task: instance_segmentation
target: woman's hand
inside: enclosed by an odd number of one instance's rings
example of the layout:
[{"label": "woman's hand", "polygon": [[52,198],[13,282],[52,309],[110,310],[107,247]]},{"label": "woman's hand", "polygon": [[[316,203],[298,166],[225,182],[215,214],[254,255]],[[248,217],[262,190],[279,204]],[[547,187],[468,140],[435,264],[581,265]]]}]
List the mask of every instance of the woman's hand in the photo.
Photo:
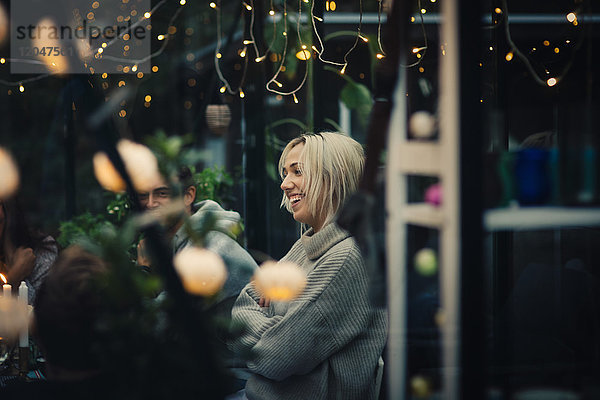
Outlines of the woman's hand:
[{"label": "woman's hand", "polygon": [[17,284],[27,278],[33,270],[35,263],[35,255],[32,248],[19,247],[14,251],[8,273],[8,280],[14,284]]},{"label": "woman's hand", "polygon": [[270,305],[270,298],[264,297],[266,296],[261,296],[258,303],[260,307],[269,307]]}]

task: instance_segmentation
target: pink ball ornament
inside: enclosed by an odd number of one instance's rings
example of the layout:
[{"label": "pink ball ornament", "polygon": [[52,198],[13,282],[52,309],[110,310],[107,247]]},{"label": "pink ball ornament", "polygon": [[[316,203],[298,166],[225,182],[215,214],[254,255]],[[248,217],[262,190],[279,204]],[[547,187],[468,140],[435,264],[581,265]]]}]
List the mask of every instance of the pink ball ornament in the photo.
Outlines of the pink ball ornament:
[{"label": "pink ball ornament", "polygon": [[425,202],[432,205],[436,207],[440,206],[442,202],[442,189],[441,185],[438,183],[430,186],[426,189],[425,196]]}]

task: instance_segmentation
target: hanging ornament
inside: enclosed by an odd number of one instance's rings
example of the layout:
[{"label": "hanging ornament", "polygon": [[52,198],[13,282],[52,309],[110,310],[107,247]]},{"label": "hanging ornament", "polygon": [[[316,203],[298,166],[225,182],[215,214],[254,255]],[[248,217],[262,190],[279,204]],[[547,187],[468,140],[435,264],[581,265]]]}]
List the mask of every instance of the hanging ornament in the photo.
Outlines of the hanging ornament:
[{"label": "hanging ornament", "polygon": [[206,109],[206,120],[209,130],[213,133],[217,135],[223,135],[227,133],[231,122],[231,113],[229,105],[225,104],[209,104]]},{"label": "hanging ornament", "polygon": [[442,189],[441,184],[437,183],[428,187],[425,192],[424,198],[426,203],[430,204],[436,207],[440,206],[442,202]]},{"label": "hanging ornament", "polygon": [[414,267],[418,273],[424,276],[431,276],[437,273],[438,266],[437,257],[435,251],[429,248],[423,248],[416,253],[414,259]]},{"label": "hanging ornament", "polygon": [[435,132],[436,128],[436,122],[435,117],[426,111],[417,111],[410,116],[409,123],[409,132],[412,137],[418,139],[427,139],[432,138]]}]

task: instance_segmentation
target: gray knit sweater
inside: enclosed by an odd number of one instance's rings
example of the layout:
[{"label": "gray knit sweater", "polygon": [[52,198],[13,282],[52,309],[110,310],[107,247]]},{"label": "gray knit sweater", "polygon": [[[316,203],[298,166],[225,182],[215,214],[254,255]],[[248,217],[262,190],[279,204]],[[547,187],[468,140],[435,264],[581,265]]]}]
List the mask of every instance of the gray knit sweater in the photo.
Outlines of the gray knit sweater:
[{"label": "gray knit sweater", "polygon": [[297,241],[282,261],[295,261],[307,274],[307,285],[303,293],[292,302],[272,302],[269,308],[258,307],[259,295],[251,282],[243,289],[232,311],[233,322],[244,324],[246,328],[244,334],[237,338],[232,347],[238,352],[250,348],[252,357],[247,364],[252,374],[246,385],[246,394],[249,400],[317,400],[321,399],[366,400],[375,398],[376,365],[385,345],[387,322],[385,312],[371,308],[368,298],[368,278],[360,252],[355,242],[348,233],[332,223],[315,234],[311,228]]}]

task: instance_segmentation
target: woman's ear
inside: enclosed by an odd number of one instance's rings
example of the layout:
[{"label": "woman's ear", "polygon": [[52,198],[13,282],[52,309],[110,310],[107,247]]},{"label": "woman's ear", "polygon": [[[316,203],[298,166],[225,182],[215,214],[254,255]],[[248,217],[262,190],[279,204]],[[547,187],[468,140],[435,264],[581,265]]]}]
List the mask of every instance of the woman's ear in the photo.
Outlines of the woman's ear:
[{"label": "woman's ear", "polygon": [[185,189],[184,196],[183,195],[184,204],[186,208],[191,207],[195,200],[196,196],[196,187],[193,185]]}]

